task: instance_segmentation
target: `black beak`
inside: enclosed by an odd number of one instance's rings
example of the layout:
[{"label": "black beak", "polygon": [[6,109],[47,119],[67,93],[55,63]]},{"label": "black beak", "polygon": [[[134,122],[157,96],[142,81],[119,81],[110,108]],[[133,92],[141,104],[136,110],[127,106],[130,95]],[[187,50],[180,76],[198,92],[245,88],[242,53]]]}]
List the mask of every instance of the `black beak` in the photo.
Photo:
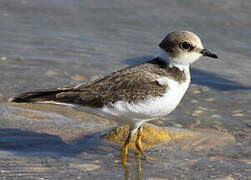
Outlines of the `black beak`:
[{"label": "black beak", "polygon": [[199,52],[204,56],[206,56],[214,58],[218,58],[218,56],[216,54],[212,53],[206,49],[204,49]]}]

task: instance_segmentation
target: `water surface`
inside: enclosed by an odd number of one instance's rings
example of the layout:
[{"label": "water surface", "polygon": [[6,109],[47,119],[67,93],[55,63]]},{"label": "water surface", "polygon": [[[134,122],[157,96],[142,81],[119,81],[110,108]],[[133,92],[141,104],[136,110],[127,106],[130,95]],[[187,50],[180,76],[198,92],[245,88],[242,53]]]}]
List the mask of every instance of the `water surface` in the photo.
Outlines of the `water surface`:
[{"label": "water surface", "polygon": [[129,169],[131,179],[159,178],[166,179],[213,179],[230,177],[236,179],[249,179],[251,175],[250,171],[251,145],[250,139],[251,125],[251,80],[251,65],[250,61],[251,51],[251,12],[251,0],[221,0],[217,1],[203,0],[180,1],[162,0],[151,1],[140,0],[136,1],[122,0],[89,1],[85,0],[11,0],[1,0],[0,7],[0,84],[0,134],[0,145],[1,157],[0,176],[4,178],[23,179],[28,177],[50,179],[124,179],[124,171],[118,163],[119,155],[119,147],[103,142],[99,135],[114,126],[114,122],[93,118],[81,113],[84,109],[76,109],[68,107],[37,105],[26,105],[22,106],[6,103],[7,97],[29,90],[43,88],[63,86],[88,81],[115,70],[148,60],[158,53],[158,44],[167,33],[178,29],[193,31],[201,37],[205,47],[218,54],[220,61],[204,58],[192,66],[192,85],[179,107],[172,114],[162,119],[166,121],[153,122],[161,126],[173,126],[196,131],[195,128],[214,130],[218,132],[226,132],[235,138],[236,143],[226,148],[195,152],[178,150],[176,146],[159,146],[149,151],[164,161],[150,162],[142,161],[142,174],[138,174],[137,167],[132,165]]}]

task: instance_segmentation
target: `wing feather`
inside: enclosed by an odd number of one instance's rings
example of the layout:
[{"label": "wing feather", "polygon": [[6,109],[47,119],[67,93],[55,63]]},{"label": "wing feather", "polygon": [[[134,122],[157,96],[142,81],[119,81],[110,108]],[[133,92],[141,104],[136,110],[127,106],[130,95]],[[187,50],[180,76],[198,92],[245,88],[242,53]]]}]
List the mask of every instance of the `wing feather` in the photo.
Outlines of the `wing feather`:
[{"label": "wing feather", "polygon": [[135,103],[139,101],[142,101],[146,99],[151,96],[162,96],[165,92],[167,86],[161,86],[158,82],[160,75],[152,73],[147,71],[141,70],[137,67],[133,69],[126,69],[123,71],[119,71],[111,74],[102,79],[88,85],[79,86],[75,89],[73,91],[63,92],[56,95],[56,99],[61,102],[76,103],[87,106],[91,106],[100,107],[107,104],[112,104],[118,101],[125,101],[131,103]]}]

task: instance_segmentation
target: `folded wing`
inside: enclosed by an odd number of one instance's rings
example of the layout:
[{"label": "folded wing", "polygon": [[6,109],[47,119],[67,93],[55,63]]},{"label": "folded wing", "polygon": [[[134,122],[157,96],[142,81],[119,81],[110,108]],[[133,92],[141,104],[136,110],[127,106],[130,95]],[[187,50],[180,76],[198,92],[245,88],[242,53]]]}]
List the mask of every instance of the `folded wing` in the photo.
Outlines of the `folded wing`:
[{"label": "folded wing", "polygon": [[27,102],[48,101],[52,101],[68,103],[94,107],[101,107],[108,104],[112,104],[118,101],[125,101],[131,103],[136,103],[144,100],[151,96],[152,97],[161,96],[165,93],[167,86],[164,86],[158,83],[158,80],[161,76],[158,74],[149,71],[149,67],[154,65],[145,63],[140,65],[118,71],[106,76],[91,83],[71,87],[41,90],[29,92],[24,93],[11,99],[11,101],[18,102]]}]

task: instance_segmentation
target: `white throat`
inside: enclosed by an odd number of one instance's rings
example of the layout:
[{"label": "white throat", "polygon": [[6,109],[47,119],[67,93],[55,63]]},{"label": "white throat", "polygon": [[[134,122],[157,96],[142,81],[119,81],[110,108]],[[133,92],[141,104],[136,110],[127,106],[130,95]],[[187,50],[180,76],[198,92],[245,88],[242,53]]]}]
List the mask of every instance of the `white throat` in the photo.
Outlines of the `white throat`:
[{"label": "white throat", "polygon": [[156,57],[158,57],[169,64],[170,68],[171,67],[175,66],[176,67],[182,71],[186,71],[189,72],[189,64],[184,64],[176,63],[175,60],[174,62],[170,56],[168,56],[168,55],[164,50],[160,49],[160,52],[158,56]]}]

